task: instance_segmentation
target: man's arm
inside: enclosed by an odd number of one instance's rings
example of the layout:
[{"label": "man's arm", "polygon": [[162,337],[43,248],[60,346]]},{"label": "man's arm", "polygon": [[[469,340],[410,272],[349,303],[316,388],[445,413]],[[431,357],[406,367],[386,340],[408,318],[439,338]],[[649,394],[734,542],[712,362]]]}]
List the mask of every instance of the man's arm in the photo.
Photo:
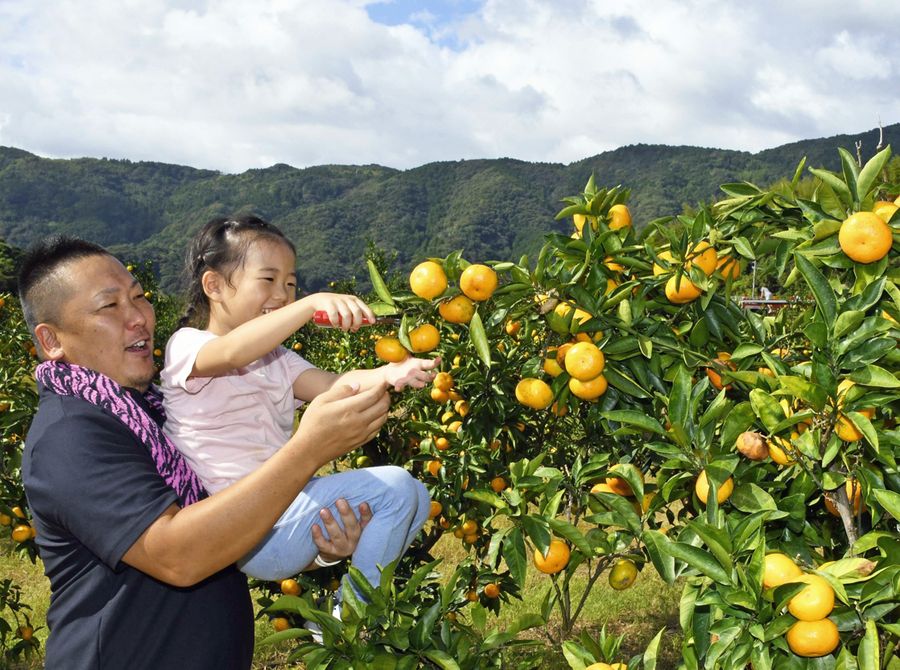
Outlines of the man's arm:
[{"label": "man's arm", "polygon": [[125,563],[162,581],[177,586],[193,585],[240,559],[258,544],[288,506],[323,464],[340,457],[376,435],[386,419],[390,400],[385,389],[375,387],[357,392],[348,386],[340,385],[321,395],[310,404],[297,431],[287,443],[257,470],[215,495],[184,508],[172,505],[144,531],[122,558]]}]

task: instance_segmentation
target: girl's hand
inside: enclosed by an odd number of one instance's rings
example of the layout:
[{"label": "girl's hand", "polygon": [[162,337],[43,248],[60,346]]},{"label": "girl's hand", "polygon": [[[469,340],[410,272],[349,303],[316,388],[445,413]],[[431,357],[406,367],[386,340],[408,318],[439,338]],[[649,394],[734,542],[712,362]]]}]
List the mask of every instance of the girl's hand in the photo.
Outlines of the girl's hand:
[{"label": "girl's hand", "polygon": [[350,505],[343,499],[338,499],[335,504],[341,517],[341,525],[336,521],[328,509],[321,510],[320,516],[327,532],[327,537],[317,523],[312,526],[312,537],[323,560],[330,562],[351,556],[355,550],[362,532],[372,517],[371,509],[367,503],[362,503],[359,508],[359,519],[354,513]]},{"label": "girl's hand", "polygon": [[434,370],[439,366],[441,361],[440,356],[433,359],[422,359],[410,357],[399,363],[391,363],[383,366],[386,384],[395,390],[400,391],[407,387],[422,388],[433,380],[436,374]]},{"label": "girl's hand", "polygon": [[364,324],[364,320],[370,323],[375,323],[376,317],[374,313],[365,302],[355,296],[343,294],[327,293],[323,292],[310,295],[302,300],[309,302],[315,311],[325,311],[328,315],[332,326],[345,331],[355,332]]}]

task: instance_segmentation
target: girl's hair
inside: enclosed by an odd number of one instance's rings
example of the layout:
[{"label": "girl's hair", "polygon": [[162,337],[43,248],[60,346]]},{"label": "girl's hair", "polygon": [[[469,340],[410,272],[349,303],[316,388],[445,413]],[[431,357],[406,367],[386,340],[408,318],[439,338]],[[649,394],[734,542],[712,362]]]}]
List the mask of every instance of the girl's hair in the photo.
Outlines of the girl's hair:
[{"label": "girl's hair", "polygon": [[247,215],[233,218],[217,218],[210,221],[201,228],[190,243],[185,264],[185,279],[187,286],[186,306],[184,314],[180,320],[179,327],[190,326],[203,329],[207,326],[210,315],[209,301],[203,290],[202,281],[203,274],[209,270],[219,273],[230,286],[233,273],[243,265],[250,246],[260,240],[283,243],[296,255],[295,246],[277,227],[255,216]]}]

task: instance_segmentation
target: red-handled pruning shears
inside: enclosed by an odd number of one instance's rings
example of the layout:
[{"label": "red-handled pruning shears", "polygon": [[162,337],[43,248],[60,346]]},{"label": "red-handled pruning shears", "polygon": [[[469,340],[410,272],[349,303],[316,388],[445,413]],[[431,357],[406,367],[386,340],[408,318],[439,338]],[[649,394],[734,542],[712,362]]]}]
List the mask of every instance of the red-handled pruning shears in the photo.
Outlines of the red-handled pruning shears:
[{"label": "red-handled pruning shears", "polygon": [[[318,310],[313,313],[312,322],[319,326],[332,327],[333,325],[329,316],[325,310]],[[364,316],[362,322],[363,325],[395,324],[399,323],[399,318],[392,316],[380,316],[373,322]]]}]

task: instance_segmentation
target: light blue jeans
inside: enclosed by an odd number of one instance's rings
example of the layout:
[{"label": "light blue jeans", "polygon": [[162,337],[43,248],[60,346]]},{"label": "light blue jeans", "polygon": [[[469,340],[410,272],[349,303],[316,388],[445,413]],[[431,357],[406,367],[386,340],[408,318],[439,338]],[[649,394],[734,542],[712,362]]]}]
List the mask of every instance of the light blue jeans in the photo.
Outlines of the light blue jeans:
[{"label": "light blue jeans", "polygon": [[279,580],[295,575],[312,562],[319,551],[312,539],[312,526],[317,523],[328,537],[319,515],[322,509],[329,509],[337,522],[342,523],[335,502],[340,498],[345,499],[357,514],[361,502],[369,503],[373,516],[362,532],[351,563],[363,573],[371,584],[378,585],[381,568],[401,556],[427,520],[430,512],[430,497],[424,485],[402,468],[394,466],[381,466],[348,471],[312,479],[283,514],[260,544],[238,563],[240,570],[253,577],[268,580]]}]

